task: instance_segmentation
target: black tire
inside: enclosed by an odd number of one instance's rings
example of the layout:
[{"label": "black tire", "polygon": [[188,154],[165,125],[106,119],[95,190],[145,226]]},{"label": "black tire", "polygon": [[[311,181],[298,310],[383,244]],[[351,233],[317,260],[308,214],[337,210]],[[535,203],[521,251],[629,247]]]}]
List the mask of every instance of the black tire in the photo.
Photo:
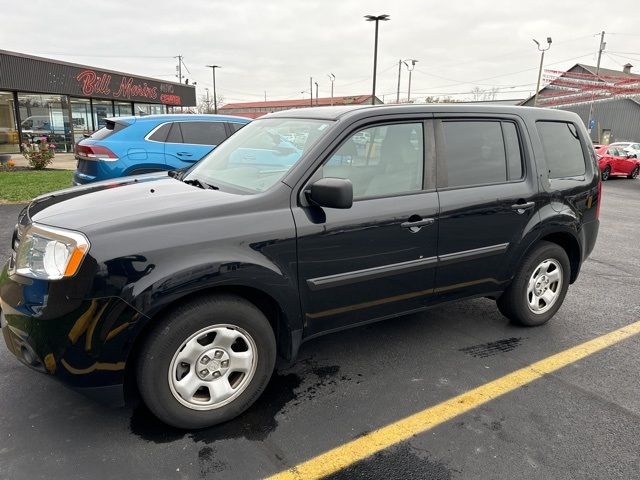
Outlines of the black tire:
[{"label": "black tire", "polygon": [[636,166],[631,173],[627,178],[632,179],[638,178],[637,177],[640,172],[640,167],[638,166]]},{"label": "black tire", "polygon": [[601,180],[603,181],[607,181],[610,177],[611,169],[609,165],[607,165],[603,171],[601,175]]},{"label": "black tire", "polygon": [[[552,318],[562,305],[568,289],[570,276],[570,264],[567,254],[564,249],[557,244],[545,241],[541,241],[526,255],[518,272],[509,286],[497,301],[497,306],[502,314],[516,324],[527,326],[537,326],[545,324]],[[538,266],[547,259],[552,259],[558,262],[562,268],[562,279],[556,299],[551,308],[543,313],[535,313],[529,308],[527,296],[528,283]]]},{"label": "black tire", "polygon": [[[276,342],[273,330],[264,314],[253,304],[238,296],[227,294],[200,297],[169,311],[160,319],[142,345],[136,368],[138,386],[142,399],[153,414],[169,425],[184,429],[197,429],[212,426],[229,420],[239,415],[255,402],[267,386],[274,369],[276,358]],[[247,332],[255,342],[257,354],[257,364],[253,376],[241,394],[227,404],[211,410],[194,410],[180,403],[173,394],[168,379],[171,363],[176,353],[186,340],[201,330],[219,324],[233,325]]]}]

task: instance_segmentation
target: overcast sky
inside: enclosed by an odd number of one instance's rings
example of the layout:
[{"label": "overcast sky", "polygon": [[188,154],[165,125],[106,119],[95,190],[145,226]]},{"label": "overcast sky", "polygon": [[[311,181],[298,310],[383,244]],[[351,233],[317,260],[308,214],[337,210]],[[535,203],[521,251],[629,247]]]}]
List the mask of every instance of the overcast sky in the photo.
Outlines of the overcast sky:
[{"label": "overcast sky", "polygon": [[[330,95],[329,73],[336,74],[335,95],[368,94],[371,89],[374,25],[363,20],[365,14],[389,14],[392,20],[380,24],[377,95],[389,102],[395,99],[399,59],[418,59],[412,79],[412,97],[421,102],[428,95],[451,95],[469,98],[472,88],[500,88],[500,98],[524,98],[534,91],[540,54],[531,39],[543,41],[550,35],[554,41],[544,60],[548,69],[566,69],[578,62],[595,65],[600,31],[606,30],[606,49],[601,66],[619,70],[627,61],[638,66],[633,70],[640,73],[640,11],[637,0],[614,0],[590,4],[583,0],[526,1],[506,0],[397,0],[393,1],[189,0],[52,2],[48,0],[31,0],[27,2],[12,2],[3,8],[0,48],[174,81],[176,56],[181,53],[190,72],[184,75],[198,83],[198,96],[211,86],[211,71],[203,65],[214,63],[223,67],[217,74],[218,93],[228,102],[262,100],[266,90],[268,99],[301,98],[308,95],[310,75],[318,81],[320,97]],[[401,92],[406,96],[408,74],[403,68]]]}]

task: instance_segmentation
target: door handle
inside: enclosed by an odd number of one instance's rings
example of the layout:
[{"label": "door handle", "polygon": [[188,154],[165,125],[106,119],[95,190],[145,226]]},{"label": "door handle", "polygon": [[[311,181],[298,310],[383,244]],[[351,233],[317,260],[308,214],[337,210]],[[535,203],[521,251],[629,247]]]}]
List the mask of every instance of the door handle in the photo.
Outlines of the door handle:
[{"label": "door handle", "polygon": [[511,207],[512,209],[517,211],[518,214],[522,214],[527,210],[532,208],[536,206],[534,201],[529,201],[531,202],[517,203],[512,205]]},{"label": "door handle", "polygon": [[183,157],[189,157],[193,156],[192,153],[186,152],[177,152],[177,155]]},{"label": "door handle", "polygon": [[417,233],[421,228],[425,226],[431,225],[436,221],[432,218],[425,218],[427,219],[422,219],[414,221],[408,221],[401,223],[400,227],[409,229],[413,233]]}]

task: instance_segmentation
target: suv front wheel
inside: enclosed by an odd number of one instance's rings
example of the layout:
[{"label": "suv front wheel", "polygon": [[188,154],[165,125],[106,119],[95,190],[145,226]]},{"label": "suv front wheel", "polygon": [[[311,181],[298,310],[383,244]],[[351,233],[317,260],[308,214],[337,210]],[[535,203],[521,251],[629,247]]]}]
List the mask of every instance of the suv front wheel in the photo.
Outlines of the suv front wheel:
[{"label": "suv front wheel", "polygon": [[141,349],[137,366],[137,378],[139,391],[146,405],[160,419],[171,426],[187,429],[208,427],[231,419],[243,412],[257,399],[266,387],[274,368],[276,356],[276,343],[273,330],[266,317],[256,306],[240,297],[226,294],[198,298],[167,312],[146,339]]},{"label": "suv front wheel", "polygon": [[509,286],[497,301],[498,307],[502,314],[515,323],[526,326],[538,326],[544,324],[552,318],[563,303],[569,285],[570,271],[570,265],[568,257],[564,249],[555,243],[542,241],[527,254],[523,261],[520,269]]}]

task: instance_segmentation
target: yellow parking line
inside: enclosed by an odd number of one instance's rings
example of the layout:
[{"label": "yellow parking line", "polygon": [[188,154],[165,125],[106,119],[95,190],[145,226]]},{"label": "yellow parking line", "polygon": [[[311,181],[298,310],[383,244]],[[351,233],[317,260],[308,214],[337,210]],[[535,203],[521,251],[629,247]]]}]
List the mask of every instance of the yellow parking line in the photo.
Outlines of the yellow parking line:
[{"label": "yellow parking line", "polygon": [[634,323],[553,355],[431,407],[404,418],[326,452],[289,469],[271,476],[268,480],[297,480],[318,479],[339,471],[359,461],[393,445],[426,431],[529,383],[630,337],[640,333],[640,321]]}]

